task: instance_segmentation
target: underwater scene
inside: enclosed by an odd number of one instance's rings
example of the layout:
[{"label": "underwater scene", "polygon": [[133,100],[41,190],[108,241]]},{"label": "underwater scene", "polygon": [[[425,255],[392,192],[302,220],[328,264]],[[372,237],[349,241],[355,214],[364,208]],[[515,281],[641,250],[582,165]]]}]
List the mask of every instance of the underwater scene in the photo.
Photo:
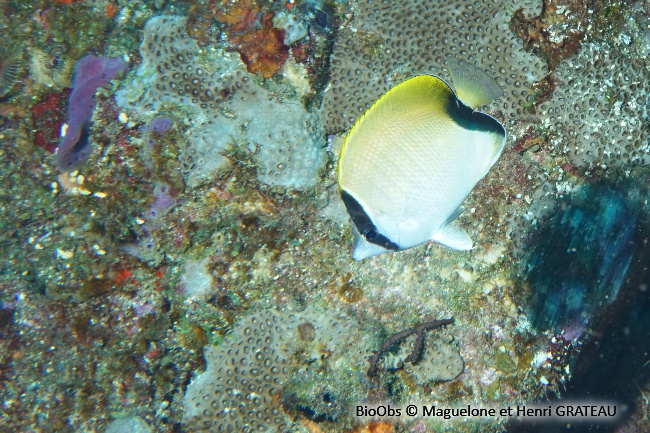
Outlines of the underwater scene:
[{"label": "underwater scene", "polygon": [[180,433],[207,432],[255,433],[598,432],[639,433],[650,431],[650,0],[0,0],[0,433]]}]

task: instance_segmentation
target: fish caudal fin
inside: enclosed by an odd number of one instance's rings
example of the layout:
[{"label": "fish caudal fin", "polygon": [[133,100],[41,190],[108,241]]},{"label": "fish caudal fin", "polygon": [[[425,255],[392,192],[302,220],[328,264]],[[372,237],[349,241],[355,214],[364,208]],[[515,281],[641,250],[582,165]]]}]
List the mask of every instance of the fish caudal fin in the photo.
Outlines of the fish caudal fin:
[{"label": "fish caudal fin", "polygon": [[457,250],[469,250],[473,248],[473,243],[469,235],[464,230],[453,223],[451,223],[442,227],[433,237],[432,240]]},{"label": "fish caudal fin", "polygon": [[454,58],[448,58],[447,61],[452,79],[456,95],[464,104],[473,109],[475,109],[501,97],[505,93],[495,79],[479,68],[465,61]]}]

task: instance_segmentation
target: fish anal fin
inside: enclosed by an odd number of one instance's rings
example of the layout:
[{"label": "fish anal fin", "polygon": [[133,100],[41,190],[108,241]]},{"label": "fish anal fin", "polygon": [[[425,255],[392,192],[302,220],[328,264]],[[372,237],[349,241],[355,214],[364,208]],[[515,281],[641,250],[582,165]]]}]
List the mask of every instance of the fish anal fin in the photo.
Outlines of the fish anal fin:
[{"label": "fish anal fin", "polygon": [[448,58],[447,61],[454,88],[457,96],[462,102],[473,110],[503,96],[504,92],[496,80],[481,69],[474,65],[462,60],[454,58]]},{"label": "fish anal fin", "polygon": [[452,223],[444,226],[437,232],[433,236],[432,240],[457,250],[469,250],[473,248],[473,242],[467,233],[461,228],[454,223]]}]

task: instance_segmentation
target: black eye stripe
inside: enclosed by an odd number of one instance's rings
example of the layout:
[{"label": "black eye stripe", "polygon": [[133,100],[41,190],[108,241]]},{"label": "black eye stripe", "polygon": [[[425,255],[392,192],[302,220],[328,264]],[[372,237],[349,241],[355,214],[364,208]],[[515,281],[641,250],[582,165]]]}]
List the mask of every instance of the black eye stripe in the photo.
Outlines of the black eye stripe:
[{"label": "black eye stripe", "polygon": [[369,229],[362,235],[367,239],[365,240],[371,241],[375,239],[378,235],[378,234],[375,230],[371,229]]},{"label": "black eye stripe", "polygon": [[341,190],[340,193],[343,201],[349,214],[359,233],[369,242],[383,247],[389,250],[398,251],[400,247],[378,231],[376,226],[372,222],[367,214],[357,200],[345,191]]}]

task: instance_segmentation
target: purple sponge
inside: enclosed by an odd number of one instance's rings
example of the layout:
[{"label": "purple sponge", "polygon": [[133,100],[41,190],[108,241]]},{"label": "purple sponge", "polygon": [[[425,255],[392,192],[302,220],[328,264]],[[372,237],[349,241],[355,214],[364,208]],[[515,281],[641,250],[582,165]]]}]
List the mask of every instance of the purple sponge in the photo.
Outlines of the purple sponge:
[{"label": "purple sponge", "polygon": [[82,58],[77,62],[73,82],[73,88],[68,100],[68,124],[66,135],[61,138],[57,149],[56,158],[59,169],[63,171],[69,171],[79,166],[88,158],[92,151],[89,141],[90,125],[95,104],[94,96],[98,87],[105,86],[112,80],[118,77],[120,73],[124,71],[127,65],[125,61],[119,57],[109,58],[89,55]]}]

